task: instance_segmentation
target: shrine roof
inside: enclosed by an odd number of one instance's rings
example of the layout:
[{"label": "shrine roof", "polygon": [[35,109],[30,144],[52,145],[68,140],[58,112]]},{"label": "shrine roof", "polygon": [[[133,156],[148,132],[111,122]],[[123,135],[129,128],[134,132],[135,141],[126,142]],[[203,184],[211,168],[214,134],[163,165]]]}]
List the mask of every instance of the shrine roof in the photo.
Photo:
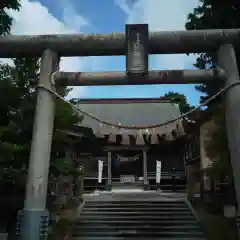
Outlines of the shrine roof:
[{"label": "shrine roof", "polygon": [[[147,125],[162,124],[177,117],[181,116],[181,113],[178,104],[173,103],[169,100],[160,98],[143,98],[139,99],[133,98],[126,98],[122,99],[77,99],[77,106],[82,110],[104,121],[110,122],[114,124],[129,125],[133,125],[137,126],[142,125]],[[123,129],[113,128],[106,125],[102,125],[97,121],[85,115],[80,125],[84,127],[92,128],[95,133],[99,132],[102,134],[123,134],[134,135],[140,130],[126,130],[126,132],[122,132]],[[171,123],[166,126],[162,126],[155,129],[154,130],[149,129],[151,134],[153,130],[156,134],[164,133],[169,134],[178,127],[183,127],[180,121],[177,122]]]}]

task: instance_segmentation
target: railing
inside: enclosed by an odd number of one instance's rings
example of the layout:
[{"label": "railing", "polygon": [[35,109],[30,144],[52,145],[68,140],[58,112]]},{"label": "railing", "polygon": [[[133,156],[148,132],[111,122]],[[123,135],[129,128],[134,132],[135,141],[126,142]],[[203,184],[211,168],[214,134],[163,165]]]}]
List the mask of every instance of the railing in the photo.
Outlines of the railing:
[{"label": "railing", "polygon": [[[185,177],[185,173],[183,172],[177,171],[174,171],[170,172],[162,172],[161,175],[161,179],[172,179],[173,175],[175,175],[173,176],[177,179],[184,179]],[[148,179],[156,179],[156,172],[148,172]]]},{"label": "railing", "polygon": [[[163,189],[161,188],[170,190],[174,192],[185,189],[185,183],[186,179],[185,174],[184,172],[177,171],[174,169],[172,169],[172,172],[162,172],[161,175],[161,182],[160,184],[156,183],[156,173],[154,172],[149,172],[148,175],[148,179],[150,183],[150,187],[152,189],[156,189],[156,190],[161,189]],[[152,182],[154,183],[152,185],[151,182]],[[151,181],[152,179],[153,181]]]},{"label": "railing", "polygon": [[[161,178],[164,179],[170,179],[172,177],[173,173],[173,172],[162,172],[161,174]],[[177,171],[175,172],[174,173],[174,174],[176,177],[177,178],[183,178],[185,177],[185,173],[183,172]],[[96,175],[86,176],[85,175],[84,180],[96,180],[98,179],[97,174]],[[147,175],[148,175],[148,179],[156,179],[156,172],[148,172]],[[116,181],[120,180],[120,177],[114,177],[113,176],[112,181]],[[106,180],[109,178],[107,177],[103,177],[102,180]]]},{"label": "railing", "polygon": [[[184,172],[178,171],[177,171],[173,169],[171,172],[162,172],[161,175],[161,181],[160,188],[162,187],[161,186],[173,191],[177,191],[179,189],[185,188],[185,183],[186,177]],[[108,179],[107,177],[103,177],[101,183],[98,183],[98,179],[97,174],[95,175],[89,176],[85,176],[84,179],[85,183],[84,188],[84,192],[90,192],[95,190],[96,189],[102,190],[106,189],[107,185],[107,181]],[[156,172],[148,172],[148,174],[147,174],[150,187],[150,189],[155,189],[158,187],[156,183]],[[120,184],[120,177],[115,177],[111,179],[113,183],[119,182]]]}]

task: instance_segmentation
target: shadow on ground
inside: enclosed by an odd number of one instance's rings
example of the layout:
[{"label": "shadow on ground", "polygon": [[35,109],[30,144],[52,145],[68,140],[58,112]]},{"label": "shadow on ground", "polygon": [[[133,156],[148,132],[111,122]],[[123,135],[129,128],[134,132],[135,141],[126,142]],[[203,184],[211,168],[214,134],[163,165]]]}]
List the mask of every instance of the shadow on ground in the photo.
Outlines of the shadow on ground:
[{"label": "shadow on ground", "polygon": [[194,200],[193,199],[192,204],[196,212],[205,231],[207,239],[210,240],[235,240],[240,239],[240,238],[237,238],[236,233],[236,229],[234,225],[225,217],[218,214],[209,213],[206,209],[207,209],[205,204],[204,204],[199,200]]}]

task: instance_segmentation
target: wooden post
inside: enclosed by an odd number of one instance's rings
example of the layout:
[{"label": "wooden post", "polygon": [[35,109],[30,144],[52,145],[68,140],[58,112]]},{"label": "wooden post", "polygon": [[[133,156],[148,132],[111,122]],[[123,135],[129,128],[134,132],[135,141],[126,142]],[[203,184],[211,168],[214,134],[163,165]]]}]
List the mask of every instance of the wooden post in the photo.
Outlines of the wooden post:
[{"label": "wooden post", "polygon": [[147,168],[147,151],[144,147],[143,152],[143,167],[144,183],[144,190],[148,190],[148,183]]},{"label": "wooden post", "polygon": [[111,151],[108,151],[108,184],[107,189],[110,191],[112,187],[112,156]]},{"label": "wooden post", "polygon": [[231,163],[233,171],[234,183],[235,188],[238,207],[238,216],[240,213],[240,163],[239,159],[240,153],[240,97],[240,85],[239,74],[235,54],[235,50],[231,44],[228,44],[221,46],[218,52],[218,63],[226,72],[226,79],[225,88],[234,84],[239,84],[229,88],[226,93],[225,104],[225,111],[226,125],[230,155]]},{"label": "wooden post", "polygon": [[84,191],[84,184],[83,186],[84,182],[83,180],[84,178],[83,173],[84,171],[83,166],[80,166],[77,168],[79,172],[82,175],[78,176],[77,175],[76,182],[76,186],[75,197],[79,198],[83,195]]}]

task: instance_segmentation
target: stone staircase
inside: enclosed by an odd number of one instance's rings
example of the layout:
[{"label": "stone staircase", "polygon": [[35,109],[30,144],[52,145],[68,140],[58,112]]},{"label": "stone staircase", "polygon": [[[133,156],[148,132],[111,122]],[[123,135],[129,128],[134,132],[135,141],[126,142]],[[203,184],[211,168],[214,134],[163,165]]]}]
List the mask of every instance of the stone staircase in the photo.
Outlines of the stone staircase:
[{"label": "stone staircase", "polygon": [[140,193],[138,194],[111,194],[103,194],[99,196],[94,196],[85,203],[83,210],[75,226],[73,237],[74,240],[78,240],[82,239],[87,240],[135,240],[147,239],[150,240],[168,240],[172,239],[183,240],[205,240],[204,235],[199,226],[197,220],[184,200],[176,199],[169,197],[163,197],[157,194]]}]

